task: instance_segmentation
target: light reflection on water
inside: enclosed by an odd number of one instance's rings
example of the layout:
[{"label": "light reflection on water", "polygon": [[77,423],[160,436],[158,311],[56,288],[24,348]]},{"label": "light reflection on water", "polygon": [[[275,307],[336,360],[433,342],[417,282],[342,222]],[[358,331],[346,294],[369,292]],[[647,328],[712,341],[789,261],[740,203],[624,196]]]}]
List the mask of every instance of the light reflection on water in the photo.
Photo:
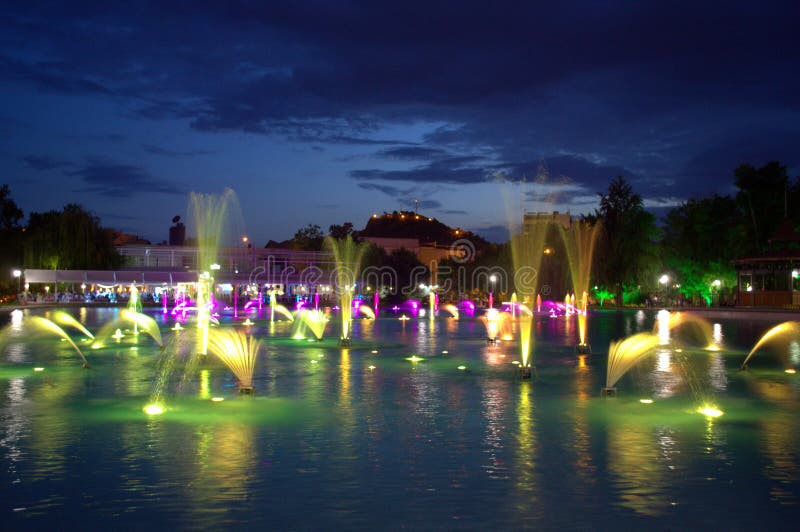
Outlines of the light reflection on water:
[{"label": "light reflection on water", "polygon": [[[509,362],[520,353],[516,340],[487,347],[483,324],[470,319],[356,320],[352,348],[284,340],[292,326],[255,318],[254,334],[267,337],[255,376],[256,397],[239,397],[234,378],[222,364],[206,359],[184,383],[177,373],[165,382],[167,413],[150,419],[140,411],[154,384],[160,353],[147,342],[134,355],[124,346],[88,352],[93,370],[81,370],[53,339],[35,350],[10,332],[2,363],[20,374],[0,374],[0,482],[8,508],[26,508],[11,515],[16,528],[43,526],[61,515],[63,527],[106,528],[113,523],[142,527],[156,519],[163,527],[198,528],[249,526],[278,529],[317,528],[545,528],[632,527],[684,528],[703,519],[728,527],[769,527],[797,513],[800,500],[798,380],[781,372],[735,371],[759,331],[746,324],[720,321],[728,351],[678,353],[668,345],[619,380],[620,397],[600,399],[608,342],[627,331],[652,329],[656,313],[594,313],[588,322],[593,355],[575,355],[575,327],[563,318],[535,320],[537,378],[521,382]],[[711,421],[695,412],[697,401],[713,398],[726,413]],[[81,320],[93,331],[113,313],[90,308],[79,312]],[[164,322],[164,340],[176,353],[191,346]],[[414,365],[404,359],[413,351],[427,359]],[[47,367],[44,373],[33,374],[28,367],[34,362]],[[747,511],[727,511],[747,500]],[[225,396],[225,403],[211,404],[211,396]],[[639,397],[655,398],[654,404],[639,404]],[[471,371],[455,370],[464,361]]]}]

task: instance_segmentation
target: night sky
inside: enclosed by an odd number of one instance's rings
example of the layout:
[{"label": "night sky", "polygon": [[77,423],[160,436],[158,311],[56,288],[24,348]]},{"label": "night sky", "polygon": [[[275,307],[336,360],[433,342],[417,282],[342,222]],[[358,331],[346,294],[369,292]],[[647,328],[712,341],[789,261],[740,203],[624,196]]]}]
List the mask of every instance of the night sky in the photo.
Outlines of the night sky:
[{"label": "night sky", "polygon": [[[611,178],[624,174],[657,214],[691,196],[733,192],[733,169],[742,162],[782,161],[793,177],[800,173],[800,9],[797,2],[577,2],[377,2],[236,2],[228,0],[211,2],[19,2],[0,9],[0,177],[24,212],[59,209],[67,202],[79,202],[101,217],[104,224],[156,241],[165,240],[172,216],[186,213],[188,192],[221,192],[226,185],[237,192],[248,233],[257,245],[290,237],[301,225],[352,222],[360,229],[372,213],[413,208],[416,197],[422,213],[495,239],[503,238],[503,201],[495,178],[531,180],[545,172],[561,186],[556,208],[577,213],[592,211]],[[543,206],[532,200],[526,208],[537,211]]]}]

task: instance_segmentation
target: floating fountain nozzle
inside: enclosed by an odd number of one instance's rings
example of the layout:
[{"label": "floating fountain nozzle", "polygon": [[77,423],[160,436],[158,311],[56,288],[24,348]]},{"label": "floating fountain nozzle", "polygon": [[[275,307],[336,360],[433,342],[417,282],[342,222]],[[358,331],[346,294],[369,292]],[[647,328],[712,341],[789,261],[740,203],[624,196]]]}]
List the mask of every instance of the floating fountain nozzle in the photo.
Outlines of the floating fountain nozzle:
[{"label": "floating fountain nozzle", "polygon": [[532,366],[529,365],[525,366],[520,365],[519,370],[521,379],[526,380],[531,379],[532,375]]},{"label": "floating fountain nozzle", "polygon": [[615,387],[602,387],[601,390],[601,394],[603,397],[607,397],[611,395],[617,396],[617,388]]},{"label": "floating fountain nozzle", "polygon": [[487,345],[496,345],[497,343],[497,337],[487,337],[486,342],[487,340]]},{"label": "floating fountain nozzle", "polygon": [[576,353],[580,355],[586,355],[591,354],[591,345],[587,343],[580,343],[576,345]]},{"label": "floating fountain nozzle", "polygon": [[82,364],[82,367],[85,369],[90,369],[91,367],[88,362],[86,362]]},{"label": "floating fountain nozzle", "polygon": [[351,344],[351,339],[348,337],[346,338],[342,337],[344,338],[340,338],[339,343],[340,346],[345,347],[349,347]]},{"label": "floating fountain nozzle", "polygon": [[250,396],[254,395],[254,386],[250,385],[252,386],[240,386],[239,389],[239,393],[242,395],[250,395]]}]

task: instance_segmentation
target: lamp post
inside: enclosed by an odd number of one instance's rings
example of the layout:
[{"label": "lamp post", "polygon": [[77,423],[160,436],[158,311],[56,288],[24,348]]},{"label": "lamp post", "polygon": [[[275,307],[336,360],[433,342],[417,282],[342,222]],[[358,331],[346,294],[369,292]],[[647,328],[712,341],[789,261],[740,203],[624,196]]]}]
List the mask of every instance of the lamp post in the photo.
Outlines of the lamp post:
[{"label": "lamp post", "polygon": [[22,271],[18,269],[14,269],[12,273],[13,277],[17,278],[18,288],[17,292],[19,293],[21,289],[21,279]]},{"label": "lamp post", "polygon": [[668,293],[668,289],[669,277],[667,274],[663,274],[659,279],[659,283],[663,285],[664,287],[664,295],[665,305],[669,306],[668,305],[667,299]]},{"label": "lamp post", "polygon": [[719,305],[720,295],[720,290],[722,283],[720,279],[715,279],[712,283],[712,293],[715,295],[717,300],[717,304]]},{"label": "lamp post", "polygon": [[488,305],[490,309],[493,308],[493,295],[494,285],[497,279],[497,275],[493,274],[489,277],[490,284],[489,297],[489,303]]}]

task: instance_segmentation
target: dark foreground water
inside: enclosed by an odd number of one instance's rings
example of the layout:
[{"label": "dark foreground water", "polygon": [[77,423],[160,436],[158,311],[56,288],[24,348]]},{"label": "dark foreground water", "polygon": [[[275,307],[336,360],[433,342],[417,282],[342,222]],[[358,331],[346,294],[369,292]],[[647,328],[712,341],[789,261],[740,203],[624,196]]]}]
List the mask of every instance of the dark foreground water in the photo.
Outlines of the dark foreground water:
[{"label": "dark foreground water", "polygon": [[[147,335],[93,350],[70,329],[93,368],[85,371],[70,346],[49,335],[36,339],[24,320],[7,326],[0,368],[0,528],[9,529],[199,529],[250,527],[255,530],[338,529],[687,529],[710,527],[745,530],[797,529],[800,516],[800,376],[783,373],[785,360],[800,366],[798,343],[759,353],[746,373],[736,371],[749,349],[771,324],[748,319],[721,321],[715,331],[725,349],[716,353],[674,344],[643,361],[620,381],[618,398],[601,399],[609,340],[654,327],[654,313],[595,313],[590,318],[590,339],[596,353],[582,358],[574,354],[575,321],[543,317],[535,323],[537,379],[520,382],[511,363],[519,354],[514,342],[487,347],[483,323],[469,318],[401,321],[387,317],[355,323],[353,348],[343,350],[330,341],[319,343],[290,340],[291,325],[258,323],[251,332],[265,341],[256,366],[256,397],[239,396],[232,372],[215,360],[207,360],[184,376],[192,329],[176,332],[157,314],[167,348],[161,353]],[[174,369],[164,380],[166,413],[152,418],[142,412],[166,363]],[[120,316],[115,309],[67,309],[94,331]],[[713,420],[695,411],[706,402],[725,412]],[[413,353],[426,359],[415,364],[404,359]]]}]

